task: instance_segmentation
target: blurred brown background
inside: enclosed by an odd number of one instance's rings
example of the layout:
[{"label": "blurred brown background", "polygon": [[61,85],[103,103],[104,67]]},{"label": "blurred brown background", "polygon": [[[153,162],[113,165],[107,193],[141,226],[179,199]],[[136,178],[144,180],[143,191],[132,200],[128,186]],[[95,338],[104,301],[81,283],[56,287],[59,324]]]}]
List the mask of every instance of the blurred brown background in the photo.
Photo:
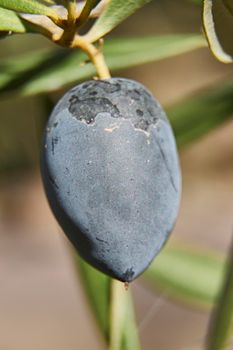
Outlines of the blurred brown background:
[{"label": "blurred brown background", "polygon": [[[86,302],[84,293],[75,273],[70,254],[70,247],[65,237],[58,227],[48,207],[41,184],[39,173],[39,150],[41,129],[47,116],[46,108],[43,97],[25,98],[7,95],[0,99],[1,126],[0,132],[0,350],[50,350],[105,349],[104,344]],[[183,198],[178,222],[169,243],[180,238],[198,247],[213,248],[225,252],[232,238],[233,224],[233,121],[231,121],[182,150],[180,154],[183,174]],[[147,288],[140,279],[131,285],[134,294],[138,324],[143,350],[173,350],[200,349],[203,343],[209,316],[208,312],[194,310],[168,300],[165,295],[156,294]],[[203,87],[207,87],[233,73],[233,69],[216,61],[206,48],[191,53],[118,73],[140,81],[150,89],[165,107]],[[201,9],[187,0],[154,1],[122,24],[112,35],[141,35],[155,33],[196,32],[201,31]],[[52,45],[45,39],[29,35],[27,36],[15,36],[1,41],[0,56],[4,57]],[[57,99],[59,95],[53,94],[53,100]]]}]

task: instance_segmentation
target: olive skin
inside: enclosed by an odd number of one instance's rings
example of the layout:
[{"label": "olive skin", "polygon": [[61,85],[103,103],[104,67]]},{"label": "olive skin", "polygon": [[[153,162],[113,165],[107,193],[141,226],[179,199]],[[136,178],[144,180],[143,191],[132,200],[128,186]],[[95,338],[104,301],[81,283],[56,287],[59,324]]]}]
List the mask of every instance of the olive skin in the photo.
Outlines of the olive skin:
[{"label": "olive skin", "polygon": [[52,210],[60,225],[81,256],[94,267],[114,278],[129,283],[145,270],[161,249],[172,229],[178,214],[181,190],[181,178],[176,146],[172,130],[163,109],[146,88],[136,81],[120,78],[111,79],[85,82],[73,88],[64,95],[55,107],[49,119],[44,137],[41,164],[41,172],[46,193]]}]

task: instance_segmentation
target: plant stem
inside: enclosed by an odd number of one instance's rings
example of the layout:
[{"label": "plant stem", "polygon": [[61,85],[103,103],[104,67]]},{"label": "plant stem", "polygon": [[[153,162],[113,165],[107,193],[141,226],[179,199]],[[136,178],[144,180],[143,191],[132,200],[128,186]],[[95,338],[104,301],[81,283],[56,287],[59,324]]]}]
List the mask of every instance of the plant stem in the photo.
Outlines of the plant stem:
[{"label": "plant stem", "polygon": [[78,47],[80,48],[87,54],[94,65],[96,69],[98,75],[100,79],[107,79],[111,77],[110,74],[108,67],[105,61],[104,56],[101,50],[97,48],[92,44],[83,39],[81,36],[76,35],[73,42],[71,46],[73,48]]},{"label": "plant stem", "polygon": [[225,279],[221,294],[220,293],[219,301],[216,307],[213,317],[211,321],[209,332],[207,340],[207,350],[221,350],[226,349],[228,345],[229,338],[231,334],[233,318],[233,241],[229,254],[228,258],[228,262],[225,275]]},{"label": "plant stem", "polygon": [[76,9],[77,7],[76,0],[68,0],[67,7],[68,14],[67,21],[67,22],[62,35],[58,43],[63,46],[65,47],[69,47],[71,46],[75,36],[76,32],[76,24],[75,26],[76,18]]},{"label": "plant stem", "polygon": [[92,10],[97,4],[99,2],[96,0],[86,0],[85,6],[84,6],[82,11],[79,17],[76,22],[76,25],[79,27],[85,23],[87,21]]},{"label": "plant stem", "polygon": [[111,282],[110,315],[110,333],[109,346],[109,350],[120,350],[121,348],[122,336],[124,327],[125,315],[125,310],[127,306],[128,298],[128,294],[125,288],[123,283],[116,280],[112,278]]},{"label": "plant stem", "polygon": [[48,16],[54,24],[56,24],[58,27],[63,28],[64,28],[64,20],[58,16]]},{"label": "plant stem", "polygon": [[57,27],[53,28],[49,28],[46,24],[42,27],[37,27],[34,23],[29,23],[34,27],[35,31],[39,32],[57,44],[64,47],[69,48],[79,48],[85,52],[89,57],[92,62],[96,68],[97,74],[100,79],[106,79],[111,78],[110,73],[103,54],[101,48],[97,48],[94,44],[90,43],[80,35],[76,34],[76,30],[74,26],[71,30],[68,26],[64,31]]},{"label": "plant stem", "polygon": [[68,14],[68,27],[73,27],[75,25],[76,19],[76,9],[77,7],[76,0],[68,0],[67,8]]}]

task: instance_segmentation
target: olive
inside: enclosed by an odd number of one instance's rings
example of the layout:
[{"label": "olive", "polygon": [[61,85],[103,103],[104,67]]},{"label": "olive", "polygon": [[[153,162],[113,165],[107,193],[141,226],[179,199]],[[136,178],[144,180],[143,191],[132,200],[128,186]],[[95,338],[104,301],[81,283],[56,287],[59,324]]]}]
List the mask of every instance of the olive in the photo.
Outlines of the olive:
[{"label": "olive", "polygon": [[55,107],[48,121],[43,142],[41,169],[45,190],[52,210],[60,225],[81,256],[94,267],[114,278],[127,282],[132,281],[145,270],[161,249],[173,228],[178,213],[181,190],[181,176],[175,140],[170,124],[160,104],[142,84],[132,80],[120,78],[113,78],[105,80],[90,80],[74,87],[63,96]]}]

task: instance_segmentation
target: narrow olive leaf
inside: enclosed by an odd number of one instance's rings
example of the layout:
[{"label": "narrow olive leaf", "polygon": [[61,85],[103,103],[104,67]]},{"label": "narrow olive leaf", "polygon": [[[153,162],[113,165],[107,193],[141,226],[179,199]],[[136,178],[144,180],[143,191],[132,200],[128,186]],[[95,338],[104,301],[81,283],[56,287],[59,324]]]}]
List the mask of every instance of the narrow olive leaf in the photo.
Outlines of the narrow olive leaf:
[{"label": "narrow olive leaf", "polygon": [[0,32],[3,31],[8,31],[18,33],[23,33],[27,31],[29,30],[26,27],[25,22],[21,19],[19,17],[14,11],[9,10],[2,8],[0,8]]},{"label": "narrow olive leaf", "polygon": [[132,299],[130,291],[126,291],[122,283],[114,281],[107,276],[96,270],[76,255],[75,260],[78,272],[89,303],[99,326],[100,330],[104,337],[107,344],[111,342],[110,349],[113,350],[139,350],[139,343],[135,319]]},{"label": "narrow olive leaf", "polygon": [[127,0],[129,1],[121,0],[105,0],[109,3],[106,8],[86,35],[86,39],[91,42],[94,42],[101,38],[108,33],[124,20],[131,15],[138,9],[152,0]]},{"label": "narrow olive leaf", "polygon": [[139,350],[140,346],[138,330],[135,319],[135,315],[132,297],[128,290],[128,302],[126,303],[125,312],[124,324],[123,331],[122,341],[120,350]]},{"label": "narrow olive leaf", "polygon": [[200,307],[206,307],[211,305],[216,302],[220,289],[223,278],[224,265],[224,261],[216,254],[204,251],[194,250],[192,247],[178,246],[171,246],[164,249],[144,274],[143,277],[151,286],[160,290],[166,295],[189,304]]},{"label": "narrow olive leaf", "polygon": [[106,43],[104,50],[107,59],[107,63],[109,63],[110,69],[122,69],[163,59],[188,52],[195,49],[201,48],[206,46],[203,36],[194,34],[175,34],[171,35],[152,36],[144,37],[119,39],[111,39],[112,42]]},{"label": "narrow olive leaf", "polygon": [[127,292],[124,287],[123,283],[113,279],[111,281],[111,287],[110,310],[110,325],[109,348],[112,350],[121,350],[121,344],[123,340],[123,335],[125,323],[125,311],[127,307],[128,298],[127,296]]},{"label": "narrow olive leaf", "polygon": [[38,14],[43,15],[54,18],[57,18],[57,14],[52,8],[42,4],[35,0],[0,0],[0,7],[4,8],[18,12],[34,14]]},{"label": "narrow olive leaf", "polygon": [[204,135],[208,132],[222,124],[229,119],[230,119],[233,113],[233,101],[232,97],[233,91],[233,80],[232,78],[208,89],[202,90],[180,102],[168,108],[167,109],[167,113],[172,124],[178,145],[182,146],[195,140]]},{"label": "narrow olive leaf", "polygon": [[211,320],[210,325],[207,341],[207,350],[222,350],[227,348],[229,342],[232,335],[233,313],[233,244],[232,246],[229,255],[224,277],[224,282],[216,308],[213,312],[213,316]]},{"label": "narrow olive leaf", "polygon": [[56,3],[56,1],[50,0],[38,0],[39,2],[43,4],[43,3],[51,5],[55,5]]},{"label": "narrow olive leaf", "polygon": [[203,15],[203,21],[204,29],[210,48],[215,56],[221,61],[225,63],[229,63],[233,62],[233,42],[232,38],[233,34],[233,0],[204,0]]},{"label": "narrow olive leaf", "polygon": [[111,281],[110,315],[110,322],[109,345],[109,350],[139,350],[140,348],[139,341],[135,319],[132,299],[130,291],[126,289],[123,283],[113,279]]},{"label": "narrow olive leaf", "polygon": [[111,279],[107,276],[98,271],[85,262],[85,261],[76,255],[75,260],[78,271],[81,279],[82,285],[86,293],[87,298],[96,319],[98,323],[100,329],[106,340],[108,340],[109,336],[109,316],[110,310],[109,306],[110,298],[110,291]]},{"label": "narrow olive leaf", "polygon": [[[1,62],[0,79],[0,92],[4,92],[20,88],[20,91],[27,95],[31,95],[60,89],[69,84],[92,77],[96,74],[94,67],[91,63],[83,64],[87,57],[78,50],[72,51],[54,51],[54,59],[46,57],[43,63],[36,65],[28,70],[25,67],[15,75],[11,73],[11,65],[15,65],[16,59]],[[109,68],[113,71],[151,62],[183,53],[202,47],[206,45],[205,41],[201,35],[176,35],[170,35],[136,38],[131,38],[113,39],[104,46],[104,52]],[[17,60],[23,61],[23,58],[18,57]],[[39,51],[37,55],[41,56]]]},{"label": "narrow olive leaf", "polygon": [[0,91],[7,89],[10,91],[21,87],[27,79],[31,79],[34,74],[39,74],[40,70],[46,69],[47,66],[51,66],[56,63],[59,58],[62,62],[65,51],[63,50],[59,51],[55,56],[53,51],[45,50],[41,50],[26,54],[20,55],[11,59],[2,60],[0,63]]}]

